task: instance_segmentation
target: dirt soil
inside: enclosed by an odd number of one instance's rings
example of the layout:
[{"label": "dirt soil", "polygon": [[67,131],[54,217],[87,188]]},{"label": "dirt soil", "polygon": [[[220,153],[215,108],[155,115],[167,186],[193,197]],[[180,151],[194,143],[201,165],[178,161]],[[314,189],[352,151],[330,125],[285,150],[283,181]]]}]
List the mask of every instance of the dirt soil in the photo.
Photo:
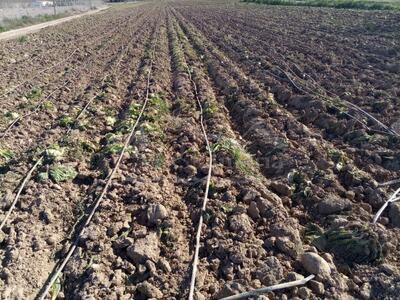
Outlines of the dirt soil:
[{"label": "dirt soil", "polygon": [[[271,292],[255,299],[398,299],[400,287],[400,203],[390,203],[375,225],[372,218],[400,185],[386,183],[400,178],[400,13],[254,5],[228,1],[167,1],[117,6],[99,14],[87,16],[29,35],[23,39],[0,42],[0,223],[4,219],[24,179],[38,160],[42,160],[29,179],[10,216],[0,231],[0,299],[35,299],[76,240],[90,211],[116,165],[124,143],[138,116],[143,103],[147,105],[117,171],[92,221],[84,230],[77,247],[46,299],[184,299],[188,297],[196,234],[200,213],[204,218],[194,299],[218,299],[249,290],[300,279],[315,274],[315,278],[303,286]],[[209,159],[201,127],[198,100],[202,106],[205,127],[213,155],[212,175],[206,211],[201,210],[205,190]]]}]

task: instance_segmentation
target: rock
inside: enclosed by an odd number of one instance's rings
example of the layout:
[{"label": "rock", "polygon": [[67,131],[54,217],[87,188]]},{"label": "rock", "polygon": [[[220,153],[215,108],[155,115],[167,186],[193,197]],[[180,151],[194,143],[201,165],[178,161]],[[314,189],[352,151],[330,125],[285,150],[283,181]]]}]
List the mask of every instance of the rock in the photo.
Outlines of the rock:
[{"label": "rock", "polygon": [[371,285],[368,283],[364,283],[360,289],[360,295],[362,299],[366,300],[371,299]]},{"label": "rock", "polygon": [[147,212],[147,220],[150,226],[151,225],[155,225],[157,224],[166,218],[167,218],[168,214],[168,212],[166,208],[161,204],[152,204],[148,207]]},{"label": "rock", "polygon": [[287,275],[286,279],[288,282],[293,281],[301,280],[304,279],[304,276],[295,272],[289,272]]},{"label": "rock", "polygon": [[160,269],[167,273],[169,273],[173,270],[172,269],[169,263],[165,258],[161,258],[158,262],[158,265]]},{"label": "rock", "polygon": [[159,299],[163,298],[163,294],[158,288],[146,281],[137,285],[137,290],[143,295],[149,298],[152,298]]},{"label": "rock", "polygon": [[11,206],[13,199],[13,192],[12,194],[11,190],[7,190],[1,200],[0,205],[0,209],[5,210],[6,210]]},{"label": "rock", "polygon": [[270,211],[273,209],[273,205],[266,199],[262,198],[260,198],[256,201],[257,203],[257,207],[261,216],[266,217],[267,217],[270,215]]},{"label": "rock", "polygon": [[293,258],[296,259],[298,256],[302,251],[302,245],[301,243],[297,243],[293,241],[288,237],[278,237],[275,242],[278,249],[287,254]]},{"label": "rock", "polygon": [[136,240],[135,243],[127,248],[127,255],[134,263],[139,264],[144,264],[148,260],[152,260],[153,262],[157,262],[159,258],[160,253],[158,237],[157,237],[156,233],[151,233],[144,238]]},{"label": "rock", "polygon": [[391,224],[396,227],[400,227],[400,204],[399,202],[395,202],[390,204],[389,212],[389,216]]},{"label": "rock", "polygon": [[252,201],[253,201],[259,196],[260,196],[259,192],[251,189],[248,189],[241,193],[241,200],[247,204],[248,204]]},{"label": "rock", "polygon": [[190,165],[186,166],[183,170],[184,175],[186,175],[188,177],[192,177],[196,175],[197,173],[197,169],[196,167],[192,165]]},{"label": "rock", "polygon": [[147,260],[145,264],[146,269],[147,269],[151,276],[155,276],[157,273],[157,271],[156,266],[154,262],[150,260]]},{"label": "rock", "polygon": [[245,291],[245,288],[240,284],[236,282],[232,282],[234,283],[229,283],[225,284],[223,288],[217,293],[214,298],[219,299],[234,295]]},{"label": "rock", "polygon": [[323,295],[325,292],[324,286],[323,283],[319,282],[315,280],[311,280],[310,282],[309,280],[309,285],[312,291],[315,293],[319,295]]},{"label": "rock", "polygon": [[305,252],[301,257],[301,262],[303,266],[308,272],[313,274],[320,275],[323,277],[329,277],[330,273],[331,273],[331,269],[329,265],[322,257],[315,253]]},{"label": "rock", "polygon": [[206,297],[202,294],[200,292],[196,291],[194,294],[194,300],[206,300]]},{"label": "rock", "polygon": [[252,201],[250,204],[250,205],[247,211],[249,216],[253,219],[255,220],[261,217],[260,216],[260,215],[257,205],[255,201]]},{"label": "rock", "polygon": [[309,288],[302,286],[304,287],[300,287],[298,291],[298,295],[303,299],[309,299],[311,295],[311,290]]},{"label": "rock", "polygon": [[395,275],[393,274],[398,274],[399,272],[397,268],[396,267],[386,263],[380,266],[380,271],[381,271],[390,276]]},{"label": "rock", "polygon": [[288,185],[278,182],[272,182],[270,186],[272,190],[278,194],[278,195],[283,196],[291,196],[293,192],[293,189]]},{"label": "rock", "polygon": [[351,209],[352,204],[350,200],[336,197],[331,197],[321,201],[318,206],[319,213],[324,215],[328,215],[338,213],[342,211]]},{"label": "rock", "polygon": [[239,232],[248,233],[252,232],[253,228],[249,217],[247,214],[242,213],[237,215],[232,215],[229,220],[229,227],[231,231],[239,233]]},{"label": "rock", "polygon": [[270,256],[265,259],[263,264],[255,270],[253,277],[260,280],[263,285],[267,286],[271,285],[276,284],[283,278],[283,268],[280,262],[276,257],[272,256]]}]

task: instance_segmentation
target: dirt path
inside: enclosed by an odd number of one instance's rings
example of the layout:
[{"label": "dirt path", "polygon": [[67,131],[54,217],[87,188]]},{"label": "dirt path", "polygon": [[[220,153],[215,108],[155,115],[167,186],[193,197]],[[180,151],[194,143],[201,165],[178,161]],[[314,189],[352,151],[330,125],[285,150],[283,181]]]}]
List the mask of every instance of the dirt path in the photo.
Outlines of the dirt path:
[{"label": "dirt path", "polygon": [[[399,288],[400,206],[394,202],[383,213],[377,224],[371,224],[374,215],[400,184],[379,185],[398,178],[400,170],[399,105],[398,30],[400,14],[256,6],[226,2],[169,1],[120,6],[29,35],[26,41],[10,40],[0,44],[0,108],[3,112],[0,117],[0,222],[12,210],[0,231],[0,299],[13,299],[184,299],[188,298],[197,228],[201,216],[203,221],[194,299],[219,299],[248,290],[301,279],[312,274],[316,277],[305,285],[267,293],[267,299],[395,299]],[[213,158],[210,185],[207,181],[209,161],[208,151],[200,121],[204,123]],[[201,209],[206,195],[208,200],[206,210]],[[26,185],[17,193],[26,177]],[[50,295],[42,295],[48,286]]]},{"label": "dirt path", "polygon": [[106,6],[98,9],[86,12],[81,14],[70,16],[52,21],[50,21],[30,26],[13,30],[11,30],[6,32],[0,33],[0,41],[15,39],[24,35],[25,35],[37,32],[45,28],[46,28],[64,23],[81,17],[92,15],[105,10],[109,8]]}]

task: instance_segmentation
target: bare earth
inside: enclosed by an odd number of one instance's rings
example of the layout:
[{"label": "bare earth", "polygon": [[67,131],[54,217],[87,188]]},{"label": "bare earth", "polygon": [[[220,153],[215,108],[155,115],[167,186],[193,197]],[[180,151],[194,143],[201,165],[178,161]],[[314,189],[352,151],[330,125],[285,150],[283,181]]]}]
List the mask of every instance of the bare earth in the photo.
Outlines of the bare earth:
[{"label": "bare earth", "polygon": [[[0,299],[34,299],[68,251],[116,164],[123,145],[146,99],[147,105],[117,171],[93,219],[80,237],[78,246],[46,298],[70,299],[186,299],[188,295],[197,226],[201,212],[204,219],[195,299],[219,299],[248,290],[295,280],[315,274],[316,278],[302,286],[268,293],[258,299],[398,299],[400,287],[400,203],[391,203],[374,225],[372,218],[400,184],[380,185],[400,177],[400,13],[250,5],[227,1],[164,1],[114,7],[99,14],[90,14],[27,36],[25,40],[2,41],[0,48],[0,223],[15,198],[19,186],[37,160],[42,157],[41,164],[34,170],[15,207],[0,233]],[[200,125],[198,99],[203,107],[205,127],[213,149],[213,169],[206,211],[201,211],[208,169],[208,153]]]}]

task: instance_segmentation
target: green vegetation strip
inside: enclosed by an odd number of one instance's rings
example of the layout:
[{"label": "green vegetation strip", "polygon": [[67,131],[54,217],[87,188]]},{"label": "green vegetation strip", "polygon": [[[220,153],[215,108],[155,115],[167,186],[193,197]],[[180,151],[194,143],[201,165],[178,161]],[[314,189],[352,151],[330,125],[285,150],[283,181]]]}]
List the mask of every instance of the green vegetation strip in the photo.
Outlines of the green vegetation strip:
[{"label": "green vegetation strip", "polygon": [[0,33],[3,32],[28,26],[46,22],[58,19],[65,17],[69,15],[68,13],[61,13],[63,14],[50,15],[46,14],[33,17],[24,15],[20,18],[16,19],[12,19],[6,18],[3,20],[0,26]]},{"label": "green vegetation strip", "polygon": [[392,1],[381,1],[359,0],[302,0],[304,1],[298,0],[241,0],[244,2],[253,2],[263,4],[273,5],[296,6],[322,7],[338,8],[345,9],[353,9],[376,10],[400,10],[400,1],[396,0]]}]

